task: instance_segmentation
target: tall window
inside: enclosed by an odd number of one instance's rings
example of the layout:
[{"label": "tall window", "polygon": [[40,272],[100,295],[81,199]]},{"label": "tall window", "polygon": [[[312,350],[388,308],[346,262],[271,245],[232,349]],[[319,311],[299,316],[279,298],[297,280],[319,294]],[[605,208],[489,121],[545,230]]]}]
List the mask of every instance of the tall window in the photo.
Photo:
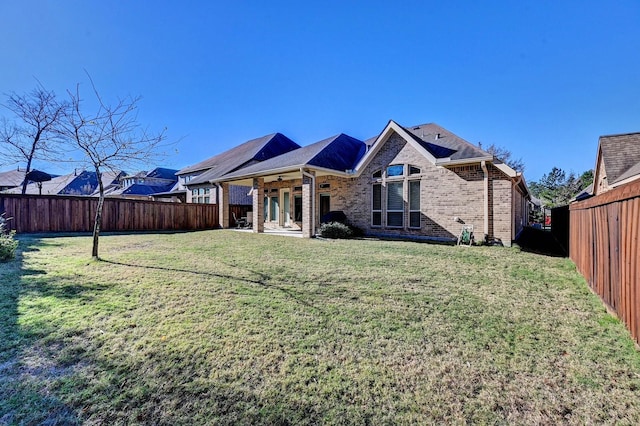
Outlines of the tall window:
[{"label": "tall window", "polygon": [[320,194],[320,217],[321,221],[323,220],[324,216],[328,214],[330,211],[330,195],[328,194]]},{"label": "tall window", "polygon": [[382,226],[382,184],[373,184],[372,203],[372,226]]},{"label": "tall window", "polygon": [[404,222],[404,205],[403,192],[404,182],[389,182],[387,185],[387,227],[402,227]]},{"label": "tall window", "polygon": [[414,180],[409,182],[409,227],[414,228],[420,228],[421,223],[420,202],[420,180]]},{"label": "tall window", "polygon": [[273,222],[278,222],[279,204],[278,196],[273,196],[271,197],[270,198],[270,215],[269,220]]}]

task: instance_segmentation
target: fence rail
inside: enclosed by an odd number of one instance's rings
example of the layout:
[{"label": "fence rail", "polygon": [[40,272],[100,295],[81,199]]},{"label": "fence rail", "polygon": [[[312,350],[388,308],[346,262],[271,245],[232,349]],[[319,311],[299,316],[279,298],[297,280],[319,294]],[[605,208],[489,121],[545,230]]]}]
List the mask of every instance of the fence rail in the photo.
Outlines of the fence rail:
[{"label": "fence rail", "polygon": [[640,179],[587,200],[572,204],[570,208],[570,256],[573,261],[592,289],[627,326],[636,342],[640,343],[640,266]]},{"label": "fence rail", "polygon": [[[143,231],[196,230],[213,229],[219,227],[218,206],[210,204],[187,204],[106,198],[103,209],[102,231]],[[85,197],[0,194],[0,214],[5,213],[7,218],[13,218],[8,223],[8,227],[18,233],[53,232],[92,232],[98,198]]]}]

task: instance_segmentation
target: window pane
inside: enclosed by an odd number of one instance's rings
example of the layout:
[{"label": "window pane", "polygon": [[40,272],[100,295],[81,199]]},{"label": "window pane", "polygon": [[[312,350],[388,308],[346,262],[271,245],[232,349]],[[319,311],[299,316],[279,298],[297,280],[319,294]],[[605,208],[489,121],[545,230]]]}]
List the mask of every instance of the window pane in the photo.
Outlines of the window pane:
[{"label": "window pane", "polygon": [[270,220],[273,221],[277,221],[278,219],[279,206],[278,203],[278,197],[271,197],[270,204]]},{"label": "window pane", "polygon": [[373,212],[372,223],[373,226],[381,226],[381,221],[382,213],[380,212]]},{"label": "window pane", "polygon": [[409,226],[413,228],[418,228],[421,226],[420,221],[420,213],[419,211],[417,212],[410,212],[410,224]]},{"label": "window pane", "polygon": [[421,172],[419,168],[414,166],[410,166],[409,169],[409,175],[421,174],[419,173]]},{"label": "window pane", "polygon": [[268,219],[269,199],[268,197],[264,197],[264,221],[267,221]]},{"label": "window pane", "polygon": [[382,185],[378,184],[374,184],[373,187],[373,200],[372,209],[375,210],[381,210],[382,206],[381,207],[381,203]]},{"label": "window pane", "polygon": [[300,196],[295,196],[294,199],[294,220],[298,222],[302,222],[302,197]]},{"label": "window pane", "polygon": [[377,170],[379,171],[374,172],[372,176],[374,178],[381,178],[382,176],[382,170]]},{"label": "window pane", "polygon": [[402,227],[403,225],[403,213],[401,212],[388,212],[387,215],[387,226],[392,227]]},{"label": "window pane", "polygon": [[404,210],[403,189],[403,182],[398,182],[396,183],[387,183],[387,210]]},{"label": "window pane", "polygon": [[409,181],[409,210],[420,210],[420,181]]},{"label": "window pane", "polygon": [[387,175],[388,177],[397,176],[402,176],[403,174],[404,166],[402,165],[395,165],[387,167]]},{"label": "window pane", "polygon": [[206,197],[208,196],[204,197],[204,203],[209,204],[210,202],[210,197]]}]

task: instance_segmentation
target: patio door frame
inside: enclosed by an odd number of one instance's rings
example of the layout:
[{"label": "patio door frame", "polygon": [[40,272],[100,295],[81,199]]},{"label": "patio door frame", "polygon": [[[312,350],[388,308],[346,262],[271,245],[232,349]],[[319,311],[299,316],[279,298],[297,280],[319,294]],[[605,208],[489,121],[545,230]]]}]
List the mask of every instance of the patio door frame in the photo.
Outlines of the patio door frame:
[{"label": "patio door frame", "polygon": [[290,188],[280,188],[280,221],[279,225],[283,227],[291,227],[292,222],[291,213],[291,193]]}]

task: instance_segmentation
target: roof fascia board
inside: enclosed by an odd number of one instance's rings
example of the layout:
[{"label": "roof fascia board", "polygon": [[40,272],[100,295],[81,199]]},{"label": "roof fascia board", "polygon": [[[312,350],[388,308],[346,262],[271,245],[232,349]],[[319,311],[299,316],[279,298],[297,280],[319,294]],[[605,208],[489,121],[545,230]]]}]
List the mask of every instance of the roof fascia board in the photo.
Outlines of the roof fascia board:
[{"label": "roof fascia board", "polygon": [[596,158],[596,163],[594,169],[594,181],[593,179],[594,184],[593,193],[596,194],[596,190],[597,182],[599,181],[601,173],[600,165],[602,162],[602,149],[601,145],[602,137],[600,137],[599,140],[598,144],[598,148]]},{"label": "roof fascia board", "polygon": [[345,177],[351,177],[352,174],[331,169],[305,164],[301,164],[303,165],[288,166],[280,168],[266,170],[261,172],[257,172],[244,175],[240,175],[229,178],[221,177],[210,181],[210,183],[230,182],[238,180],[244,180],[250,178],[264,177],[269,176],[293,172],[297,172],[302,168],[309,170]]},{"label": "roof fascia board", "polygon": [[512,168],[511,167],[504,163],[497,164],[493,163],[493,165],[509,177],[514,178],[518,177],[522,174],[518,172],[517,172]]},{"label": "roof fascia board", "polygon": [[444,166],[442,167],[470,164],[479,163],[485,161],[491,162],[494,160],[493,156],[487,156],[489,157],[484,157],[470,158],[458,160],[450,160],[449,158],[445,158],[436,160],[435,164],[438,166]]},{"label": "roof fascia board", "polygon": [[636,176],[632,176],[620,181],[614,182],[615,183],[608,185],[612,188],[614,188],[625,184],[636,180],[640,179],[640,175],[634,175]]}]

